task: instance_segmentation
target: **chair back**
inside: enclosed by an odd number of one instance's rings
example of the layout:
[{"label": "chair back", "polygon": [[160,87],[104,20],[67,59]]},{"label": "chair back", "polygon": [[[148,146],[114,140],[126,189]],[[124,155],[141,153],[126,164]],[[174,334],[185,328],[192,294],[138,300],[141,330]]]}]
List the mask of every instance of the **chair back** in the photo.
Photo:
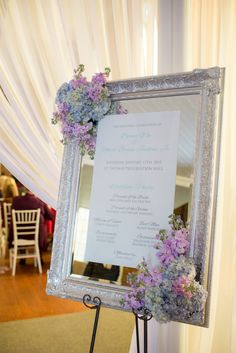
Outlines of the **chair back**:
[{"label": "chair back", "polygon": [[12,213],[13,232],[14,236],[14,242],[17,242],[18,239],[34,239],[37,245],[38,241],[39,233],[40,210],[41,209],[29,210],[14,210],[13,208]]},{"label": "chair back", "polygon": [[4,202],[3,205],[3,210],[4,224],[5,232],[7,237],[8,237],[10,224],[11,223],[12,213],[12,205],[13,204],[9,203]]},{"label": "chair back", "polygon": [[2,228],[3,224],[2,223],[3,221],[2,216],[3,218],[2,210],[2,206],[0,202],[0,232],[2,235]]},{"label": "chair back", "polygon": [[2,257],[3,253],[5,256],[4,245],[4,236],[2,226],[2,212],[1,203],[0,205],[0,257]]}]

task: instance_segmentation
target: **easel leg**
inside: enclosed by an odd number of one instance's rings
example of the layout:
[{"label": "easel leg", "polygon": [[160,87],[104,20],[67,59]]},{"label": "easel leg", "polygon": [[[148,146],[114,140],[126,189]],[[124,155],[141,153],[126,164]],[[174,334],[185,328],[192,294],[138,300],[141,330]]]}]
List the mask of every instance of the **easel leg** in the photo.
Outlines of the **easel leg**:
[{"label": "easel leg", "polygon": [[133,312],[135,316],[136,334],[137,349],[137,353],[140,353],[140,349],[139,334],[138,319],[143,320],[144,324],[143,339],[144,348],[143,352],[146,353],[148,353],[148,327],[147,325],[149,320],[151,320],[152,316],[152,314],[146,309],[142,309],[144,310],[133,311]]},{"label": "easel leg", "polygon": [[144,353],[148,353],[148,341],[147,326],[147,319],[145,319],[144,322]]},{"label": "easel leg", "polygon": [[137,351],[137,353],[140,353],[140,349],[139,338],[139,332],[138,321],[138,317],[135,313],[134,316],[135,314],[135,319],[136,335]]},{"label": "easel leg", "polygon": [[101,304],[101,301],[99,297],[95,297],[92,299],[90,295],[85,295],[83,298],[83,302],[86,307],[90,309],[96,309],[96,313],[94,323],[92,336],[89,353],[93,353],[95,342],[97,329],[99,317]]},{"label": "easel leg", "polygon": [[90,349],[89,353],[93,353],[94,346],[95,342],[96,334],[98,322],[100,310],[100,306],[101,305],[97,306],[96,310],[96,314],[94,324],[92,337]]}]

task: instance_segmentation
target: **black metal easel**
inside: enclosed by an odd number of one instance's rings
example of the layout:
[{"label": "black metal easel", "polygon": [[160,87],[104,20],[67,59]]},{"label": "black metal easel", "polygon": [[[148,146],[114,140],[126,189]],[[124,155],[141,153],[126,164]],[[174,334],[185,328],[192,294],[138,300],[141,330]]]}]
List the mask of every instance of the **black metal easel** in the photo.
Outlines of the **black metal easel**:
[{"label": "black metal easel", "polygon": [[139,333],[138,320],[142,320],[144,323],[144,333],[143,331],[144,339],[143,343],[144,345],[144,353],[148,353],[148,327],[147,325],[148,321],[152,319],[152,315],[150,311],[148,309],[144,308],[143,309],[137,310],[133,310],[133,314],[135,315],[136,336],[137,349],[137,353],[141,353],[140,352]]},{"label": "black metal easel", "polygon": [[98,322],[100,311],[101,303],[101,299],[98,297],[90,298],[92,297],[88,294],[85,294],[83,298],[83,302],[86,307],[90,309],[96,309],[96,313],[94,323],[92,336],[89,353],[93,353],[95,341]]},{"label": "black metal easel", "polygon": [[[140,352],[139,333],[138,320],[142,320],[144,323],[144,353],[148,353],[148,331],[147,322],[152,319],[152,315],[148,309],[144,308],[140,310],[133,310],[133,313],[135,317],[136,335],[137,349],[137,353],[141,353]],[[93,330],[90,347],[89,353],[93,353],[96,336],[97,329],[100,311],[101,303],[101,298],[97,297],[92,298],[89,294],[85,294],[83,298],[83,302],[86,307],[90,309],[96,309],[96,313],[94,323]]]}]

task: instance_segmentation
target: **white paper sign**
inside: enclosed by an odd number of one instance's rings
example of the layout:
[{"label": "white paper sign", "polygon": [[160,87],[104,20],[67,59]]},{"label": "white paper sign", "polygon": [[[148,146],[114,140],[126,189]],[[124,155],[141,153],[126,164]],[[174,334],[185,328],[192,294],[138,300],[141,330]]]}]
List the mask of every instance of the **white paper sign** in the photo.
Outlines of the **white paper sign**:
[{"label": "white paper sign", "polygon": [[143,257],[153,260],[155,252],[153,245],[155,241],[155,236],[160,228],[168,228],[168,217],[173,211],[176,173],[178,134],[180,113],[175,111],[165,112],[143,113],[111,116],[104,118],[99,124],[96,151],[87,240],[84,260],[130,267],[136,267]]}]

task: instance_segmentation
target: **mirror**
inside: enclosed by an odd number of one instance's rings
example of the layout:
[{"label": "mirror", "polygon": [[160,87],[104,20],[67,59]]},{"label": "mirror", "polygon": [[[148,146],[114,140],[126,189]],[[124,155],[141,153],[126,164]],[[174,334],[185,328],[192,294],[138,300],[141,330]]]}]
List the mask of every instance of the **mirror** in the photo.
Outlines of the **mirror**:
[{"label": "mirror", "polygon": [[[131,100],[123,100],[122,105],[129,113],[133,113],[175,111],[180,111],[180,121],[178,143],[176,177],[176,181],[174,203],[174,209],[170,212],[180,215],[185,222],[190,220],[194,167],[194,157],[196,144],[197,124],[199,117],[200,95],[186,95],[166,97],[160,97]],[[75,225],[72,252],[73,252],[72,267],[72,274],[96,279],[101,281],[106,280],[121,285],[127,285],[127,273],[135,270],[130,267],[121,267],[114,264],[106,264],[105,267],[100,263],[88,262],[84,262],[84,256],[87,240],[87,232],[89,220],[90,201],[91,197],[94,162],[89,156],[84,156],[81,161],[78,195],[78,202]]]},{"label": "mirror", "polygon": [[[173,191],[174,203],[171,213],[179,214],[183,220],[189,222],[191,241],[190,255],[194,258],[198,279],[209,293],[210,287],[214,231],[214,221],[216,204],[219,155],[220,131],[220,98],[222,94],[222,85],[224,70],[219,68],[212,68],[205,70],[196,70],[190,73],[113,82],[109,83],[109,88],[113,101],[119,101],[127,111],[129,116],[139,117],[143,114],[168,114],[172,112],[178,112],[179,116],[176,150],[175,187]],[[48,294],[74,299],[81,300],[85,294],[98,295],[105,306],[121,309],[120,299],[128,289],[127,280],[127,274],[135,269],[135,265],[144,251],[144,247],[153,248],[153,243],[139,240],[137,251],[133,256],[138,258],[133,261],[118,260],[116,256],[108,256],[106,249],[107,243],[115,243],[115,238],[125,236],[124,232],[116,234],[117,222],[115,215],[121,207],[127,210],[131,197],[134,204],[141,206],[145,205],[147,212],[151,209],[148,193],[130,194],[125,196],[113,190],[110,202],[106,201],[110,214],[108,231],[101,233],[101,227],[97,229],[95,240],[91,242],[91,233],[88,229],[91,219],[91,197],[93,188],[100,188],[93,179],[95,161],[91,160],[89,156],[80,156],[77,144],[72,142],[65,146],[61,178],[51,266],[48,276],[47,290]],[[207,326],[209,318],[209,298],[200,322],[186,321],[198,325]],[[123,136],[129,143],[134,144],[135,135],[124,128]],[[124,164],[130,163],[124,154],[119,163]],[[145,218],[140,217],[138,229],[145,222]],[[100,226],[105,220],[97,217]],[[135,163],[143,163],[141,158]],[[115,212],[110,211],[116,206]]]}]

